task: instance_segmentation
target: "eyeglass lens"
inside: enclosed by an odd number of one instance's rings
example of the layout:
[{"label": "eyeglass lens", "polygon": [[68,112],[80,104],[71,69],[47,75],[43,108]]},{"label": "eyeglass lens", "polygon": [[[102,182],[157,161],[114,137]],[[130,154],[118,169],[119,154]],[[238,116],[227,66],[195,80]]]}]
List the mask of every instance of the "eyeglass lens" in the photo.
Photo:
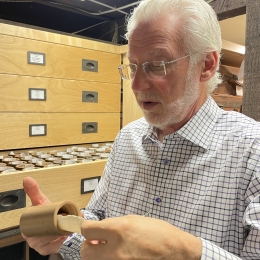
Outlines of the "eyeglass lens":
[{"label": "eyeglass lens", "polygon": [[154,78],[160,78],[165,76],[166,74],[165,63],[162,61],[154,61],[150,62],[147,62],[142,65],[143,69],[148,77],[153,79]]},{"label": "eyeglass lens", "polygon": [[[166,71],[165,64],[163,61],[153,61],[151,62],[147,62],[143,64],[142,65],[143,70],[147,76],[148,78],[153,79],[164,77],[166,75]],[[131,64],[127,65],[123,64],[124,65],[119,66],[120,73],[122,78],[125,79],[134,79],[137,68],[137,65],[135,64]]]}]

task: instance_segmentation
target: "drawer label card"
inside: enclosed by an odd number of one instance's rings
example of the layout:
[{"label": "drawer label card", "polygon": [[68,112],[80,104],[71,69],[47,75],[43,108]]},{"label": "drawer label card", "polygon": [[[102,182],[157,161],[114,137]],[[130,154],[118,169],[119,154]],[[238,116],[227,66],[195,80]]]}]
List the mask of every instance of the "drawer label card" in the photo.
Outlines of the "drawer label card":
[{"label": "drawer label card", "polygon": [[28,51],[27,56],[28,65],[29,64],[41,65],[45,66],[46,63],[45,58],[45,53],[41,53]]},{"label": "drawer label card", "polygon": [[29,88],[29,100],[45,101],[46,101],[46,89],[39,89],[33,88]]},{"label": "drawer label card", "polygon": [[94,191],[97,186],[100,179],[100,176],[96,177],[81,179],[81,194],[92,192]]},{"label": "drawer label card", "polygon": [[32,136],[46,136],[47,134],[47,125],[45,124],[36,124],[34,125],[29,125],[29,134],[30,138]]}]

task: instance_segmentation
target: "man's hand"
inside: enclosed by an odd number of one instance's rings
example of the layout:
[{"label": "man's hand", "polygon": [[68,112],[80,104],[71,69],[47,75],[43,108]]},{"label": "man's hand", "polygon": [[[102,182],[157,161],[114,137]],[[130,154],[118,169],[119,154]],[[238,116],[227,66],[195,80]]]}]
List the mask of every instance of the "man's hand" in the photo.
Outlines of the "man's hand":
[{"label": "man's hand", "polygon": [[151,260],[155,259],[166,260],[196,260],[201,259],[202,249],[202,243],[200,239],[188,233],[183,231],[164,221],[142,216],[131,215],[127,216],[107,219],[100,221],[85,221],[82,225],[82,233],[86,240],[82,245],[81,252],[81,256],[82,260],[92,260],[97,259],[101,260],[138,259],[144,259]]},{"label": "man's hand", "polygon": [[49,199],[42,193],[37,182],[32,178],[31,177],[27,177],[23,179],[23,186],[26,193],[28,195],[31,200],[33,206],[47,204],[51,203]]},{"label": "man's hand", "polygon": [[[49,237],[45,236],[41,237],[28,237],[23,234],[22,235],[22,236],[27,242],[30,247],[34,249],[39,253],[43,255],[47,255],[58,252],[61,246],[66,239],[67,238],[66,236],[58,237],[51,236]],[[23,181],[23,186],[26,193],[30,198],[33,206],[47,204],[51,203],[49,199],[42,193],[37,182],[32,178],[30,177],[26,177]]]}]

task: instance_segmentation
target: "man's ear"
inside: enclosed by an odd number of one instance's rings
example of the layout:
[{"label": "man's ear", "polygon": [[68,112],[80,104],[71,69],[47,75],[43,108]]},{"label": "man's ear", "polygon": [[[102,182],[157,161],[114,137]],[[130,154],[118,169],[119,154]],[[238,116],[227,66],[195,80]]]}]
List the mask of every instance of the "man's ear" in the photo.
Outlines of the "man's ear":
[{"label": "man's ear", "polygon": [[208,81],[215,73],[217,68],[218,60],[219,56],[217,52],[216,51],[212,51],[214,52],[207,53],[205,59],[205,60],[203,63],[200,80],[202,82]]}]

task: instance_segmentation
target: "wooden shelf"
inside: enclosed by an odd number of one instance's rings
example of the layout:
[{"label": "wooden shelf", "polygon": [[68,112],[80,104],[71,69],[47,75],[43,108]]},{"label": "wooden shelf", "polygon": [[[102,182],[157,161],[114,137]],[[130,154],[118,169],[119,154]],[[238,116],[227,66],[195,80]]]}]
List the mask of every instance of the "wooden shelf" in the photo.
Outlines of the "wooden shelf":
[{"label": "wooden shelf", "polygon": [[240,67],[241,64],[244,58],[245,52],[245,46],[240,45],[226,40],[222,40],[221,64],[224,65],[235,67]]},{"label": "wooden shelf", "polygon": [[211,94],[212,97],[218,105],[219,106],[225,110],[232,110],[240,112],[242,111],[242,96],[236,96],[225,94]]}]

